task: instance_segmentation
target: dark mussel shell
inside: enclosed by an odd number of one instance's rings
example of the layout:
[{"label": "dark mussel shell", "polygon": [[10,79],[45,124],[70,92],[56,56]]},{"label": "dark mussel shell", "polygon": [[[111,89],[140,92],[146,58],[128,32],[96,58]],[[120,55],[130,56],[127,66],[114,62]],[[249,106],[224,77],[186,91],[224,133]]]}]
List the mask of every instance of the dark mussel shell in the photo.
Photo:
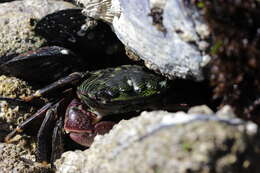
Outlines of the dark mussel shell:
[{"label": "dark mussel shell", "polygon": [[65,47],[71,47],[77,43],[82,37],[82,35],[78,33],[81,32],[81,26],[85,23],[86,17],[81,14],[81,9],[65,9],[67,10],[63,10],[49,14],[44,17],[38,22],[37,23],[35,28],[35,32],[45,38],[49,43],[50,44],[59,45]]},{"label": "dark mussel shell", "polygon": [[56,45],[60,46],[65,47],[73,51],[78,55],[86,59],[91,66],[87,70],[94,70],[102,68],[118,66],[118,65],[131,63],[125,54],[124,45],[121,43],[111,29],[109,25],[101,21],[97,21],[89,17],[83,16],[80,9],[66,9],[48,15],[41,19],[36,25],[35,32],[43,37],[47,40],[49,45]]},{"label": "dark mussel shell", "polygon": [[0,3],[2,3],[14,1],[15,0],[1,0]]},{"label": "dark mussel shell", "polygon": [[40,83],[44,84],[49,83],[55,81],[60,78],[73,72],[76,71],[82,70],[85,64],[82,58],[78,57],[71,51],[65,48],[57,46],[53,46],[49,47],[43,47],[35,51],[31,51],[21,55],[11,58],[5,62],[0,65],[0,72],[3,74],[12,75],[33,83]]}]

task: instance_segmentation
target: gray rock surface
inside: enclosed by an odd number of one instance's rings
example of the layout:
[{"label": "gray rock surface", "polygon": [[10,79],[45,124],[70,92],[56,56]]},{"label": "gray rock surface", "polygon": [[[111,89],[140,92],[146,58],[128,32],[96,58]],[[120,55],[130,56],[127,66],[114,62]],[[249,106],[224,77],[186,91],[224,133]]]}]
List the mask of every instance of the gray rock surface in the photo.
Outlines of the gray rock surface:
[{"label": "gray rock surface", "polygon": [[118,37],[124,44],[131,53],[128,53],[136,59],[136,55],[143,59],[147,67],[161,73],[169,78],[174,78],[178,77],[183,78],[192,78],[198,80],[203,79],[202,72],[202,68],[209,61],[210,57],[206,52],[209,45],[207,41],[210,35],[208,27],[202,17],[199,10],[193,2],[180,0],[114,0],[76,0],[85,6],[84,14],[98,19],[102,19],[108,22],[112,25],[114,31]]},{"label": "gray rock surface", "polygon": [[33,30],[34,29],[35,21],[55,11],[70,8],[76,7],[68,2],[61,1],[47,0],[23,0],[21,1],[15,1],[3,3],[0,4],[0,29],[1,27],[0,36],[0,57],[9,55],[13,54],[17,54],[29,51],[30,50],[34,50],[42,46],[46,41],[42,38],[36,35]]},{"label": "gray rock surface", "polygon": [[58,173],[108,173],[112,172],[129,173],[158,172],[162,173],[177,172],[203,172],[207,173],[214,172],[259,172],[260,168],[259,164],[260,159],[259,154],[259,139],[257,138],[258,130],[256,124],[248,122],[235,118],[218,115],[205,115],[197,113],[190,114],[186,114],[182,112],[174,113],[170,113],[162,111],[155,111],[153,112],[143,112],[140,116],[127,121],[122,121],[111,130],[110,133],[103,136],[97,136],[92,146],[88,150],[82,151],[68,152],[64,153],[61,159],[56,162],[57,170]]}]

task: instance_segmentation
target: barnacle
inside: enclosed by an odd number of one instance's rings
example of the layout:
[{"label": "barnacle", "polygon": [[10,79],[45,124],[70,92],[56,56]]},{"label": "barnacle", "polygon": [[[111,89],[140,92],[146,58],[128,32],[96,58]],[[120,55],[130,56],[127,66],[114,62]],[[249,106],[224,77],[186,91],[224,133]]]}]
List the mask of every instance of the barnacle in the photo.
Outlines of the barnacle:
[{"label": "barnacle", "polygon": [[205,10],[205,17],[210,27],[212,34],[213,45],[211,53],[214,57],[210,64],[210,76],[211,84],[215,87],[214,92],[214,98],[219,98],[223,104],[228,104],[232,105],[239,116],[244,118],[253,120],[260,123],[260,97],[260,48],[259,50],[260,42],[260,17],[259,19],[260,11],[260,3],[255,0],[242,1],[234,0],[202,0],[197,2],[204,4],[203,10]]}]

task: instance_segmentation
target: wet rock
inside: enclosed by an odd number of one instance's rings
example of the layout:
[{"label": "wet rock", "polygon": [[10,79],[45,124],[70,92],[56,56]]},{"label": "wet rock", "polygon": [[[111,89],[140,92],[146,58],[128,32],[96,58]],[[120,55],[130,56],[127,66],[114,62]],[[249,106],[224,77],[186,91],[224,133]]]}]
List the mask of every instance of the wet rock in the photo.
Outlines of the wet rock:
[{"label": "wet rock", "polygon": [[34,50],[42,46],[47,41],[42,38],[34,34],[35,21],[39,19],[48,14],[58,10],[76,7],[68,2],[59,1],[45,0],[24,0],[22,1],[15,1],[3,3],[0,4],[0,29],[1,27],[0,36],[0,48],[1,46],[0,54],[1,60],[0,58],[0,63],[6,60],[2,57],[21,53],[26,52],[30,50]]},{"label": "wet rock", "polygon": [[259,172],[260,168],[258,162],[260,161],[259,152],[259,139],[257,138],[258,132],[256,124],[249,122],[245,122],[238,118],[215,116],[217,115],[190,114],[186,114],[182,112],[174,113],[170,113],[162,111],[155,111],[153,112],[143,112],[139,117],[126,121],[122,121],[111,130],[109,134],[102,136],[97,136],[93,144],[90,149],[83,151],[68,152],[64,153],[61,159],[56,162],[57,172],[62,173],[70,173],[74,172],[83,173],[91,172],[100,173],[119,172],[123,173],[142,172],[215,172]]},{"label": "wet rock", "polygon": [[198,80],[203,80],[202,69],[209,61],[211,59],[207,52],[209,45],[208,38],[209,40],[210,34],[209,29],[202,16],[201,12],[197,7],[195,3],[191,1],[175,0],[152,0],[148,1],[132,0],[77,0],[78,2],[83,4],[85,8],[83,13],[91,17],[104,20],[110,23],[114,31],[118,37],[124,44],[127,48],[127,52],[131,58],[136,59],[137,56],[143,60],[148,68],[152,69],[161,73],[169,78],[190,78]]}]

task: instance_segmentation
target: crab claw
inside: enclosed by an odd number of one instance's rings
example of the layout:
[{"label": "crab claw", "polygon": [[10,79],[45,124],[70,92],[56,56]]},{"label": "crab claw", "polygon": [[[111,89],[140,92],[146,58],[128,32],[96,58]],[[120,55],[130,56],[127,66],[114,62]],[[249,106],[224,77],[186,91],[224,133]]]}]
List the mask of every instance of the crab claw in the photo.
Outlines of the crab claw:
[{"label": "crab claw", "polygon": [[85,133],[70,133],[70,135],[69,135],[72,140],[77,143],[83,146],[90,147],[94,140],[94,138],[96,135],[97,134]]},{"label": "crab claw", "polygon": [[79,100],[75,99],[73,100],[72,100],[68,107],[66,112],[65,119],[64,128],[67,133],[69,133],[70,138],[77,143],[84,146],[89,147],[92,143],[94,139],[94,137],[98,134],[102,135],[106,133],[112,128],[115,123],[113,122],[106,121],[98,122],[100,119],[97,115],[91,112],[84,109],[84,106]]},{"label": "crab claw", "polygon": [[104,121],[105,122],[101,122],[95,125],[95,128],[93,133],[79,133],[71,132],[70,134],[70,138],[74,141],[81,145],[88,147],[90,147],[93,142],[96,135],[98,134],[102,135],[110,131],[111,130],[115,123],[114,122]]}]

